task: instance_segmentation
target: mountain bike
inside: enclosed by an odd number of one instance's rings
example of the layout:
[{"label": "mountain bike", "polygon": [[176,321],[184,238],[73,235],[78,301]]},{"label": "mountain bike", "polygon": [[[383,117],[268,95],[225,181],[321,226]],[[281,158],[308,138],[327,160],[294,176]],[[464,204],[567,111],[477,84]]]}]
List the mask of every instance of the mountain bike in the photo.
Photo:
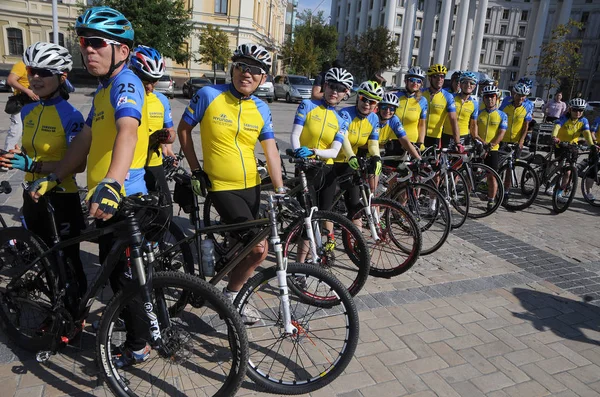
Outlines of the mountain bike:
[{"label": "mountain bike", "polygon": [[539,176],[529,164],[516,158],[518,144],[507,144],[502,146],[499,152],[500,158],[499,162],[500,166],[498,174],[504,182],[505,190],[502,205],[509,210],[522,210],[529,207],[535,200],[538,194],[540,185]]},{"label": "mountain bike", "polygon": [[581,177],[581,189],[584,200],[589,204],[595,207],[600,207],[600,179],[598,175],[599,162],[600,158],[598,151],[598,148],[592,149],[590,152],[589,160],[584,164],[579,173]]}]

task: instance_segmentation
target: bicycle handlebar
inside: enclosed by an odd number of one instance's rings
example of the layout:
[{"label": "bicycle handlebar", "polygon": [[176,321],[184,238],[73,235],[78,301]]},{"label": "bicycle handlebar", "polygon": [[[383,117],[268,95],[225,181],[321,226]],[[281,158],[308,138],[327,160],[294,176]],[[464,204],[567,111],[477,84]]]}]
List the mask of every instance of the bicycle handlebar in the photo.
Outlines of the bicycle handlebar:
[{"label": "bicycle handlebar", "polygon": [[324,161],[322,160],[306,158],[301,158],[295,157],[295,155],[293,149],[289,148],[287,149],[286,150],[286,155],[290,156],[289,161],[291,163],[304,164],[314,166],[319,166],[324,164]]}]

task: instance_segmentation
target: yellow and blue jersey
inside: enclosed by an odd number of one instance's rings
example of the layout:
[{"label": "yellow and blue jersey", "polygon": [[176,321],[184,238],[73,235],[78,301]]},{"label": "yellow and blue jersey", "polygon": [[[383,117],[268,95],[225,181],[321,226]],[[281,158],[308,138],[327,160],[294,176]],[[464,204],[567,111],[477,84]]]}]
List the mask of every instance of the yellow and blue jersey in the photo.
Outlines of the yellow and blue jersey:
[{"label": "yellow and blue jersey", "polygon": [[555,126],[554,128],[558,130],[557,138],[562,142],[577,143],[580,137],[583,136],[589,141],[590,126],[587,118],[583,117],[579,119],[572,119],[564,115],[554,122]]},{"label": "yellow and blue jersey", "polygon": [[[455,94],[454,97],[455,101],[455,105],[460,136],[465,136],[470,134],[470,121],[474,119],[476,123],[479,113],[479,102],[474,95],[469,95],[465,101],[462,100],[461,94]],[[443,133],[447,135],[453,135],[450,120],[446,118],[444,126]]]},{"label": "yellow and blue jersey", "polygon": [[412,143],[416,143],[419,137],[419,130],[418,126],[420,120],[427,120],[428,106],[427,100],[424,96],[420,96],[419,101],[414,94],[410,95],[405,91],[401,91],[396,94],[399,100],[399,105],[395,112],[402,124],[409,139]]},{"label": "yellow and blue jersey", "polygon": [[146,185],[144,179],[144,167],[146,163],[149,139],[148,130],[148,117],[145,99],[145,91],[141,81],[130,69],[123,68],[116,76],[101,82],[94,96],[93,102],[86,123],[92,129],[92,141],[88,158],[87,168],[88,188],[93,189],[101,180],[105,178],[111,163],[113,149],[117,134],[116,125],[117,120],[124,117],[131,117],[139,121],[136,146],[132,163],[123,187],[126,195],[140,193],[147,194]]},{"label": "yellow and blue jersey", "polygon": [[223,84],[204,87],[197,91],[184,112],[182,119],[188,124],[193,127],[200,123],[200,132],[204,162],[204,168],[213,186],[208,190],[215,191],[239,190],[257,186],[260,182],[260,177],[257,170],[254,152],[256,142],[274,138],[271,113],[266,103],[254,96],[243,97],[230,84]]},{"label": "yellow and blue jersey", "polygon": [[385,144],[389,140],[395,139],[399,139],[407,135],[402,123],[398,117],[395,115],[388,120],[380,121],[379,126],[380,130],[379,135],[379,140],[380,144]]},{"label": "yellow and blue jersey", "polygon": [[592,123],[590,127],[590,131],[595,134],[597,133],[600,128],[600,117],[597,117]]},{"label": "yellow and blue jersey", "polygon": [[[72,139],[81,131],[84,125],[84,120],[82,114],[62,97],[59,96],[51,99],[25,105],[21,112],[21,116],[23,124],[22,149],[35,161],[49,162],[62,160]],[[70,175],[63,180],[61,185],[65,193],[73,193],[78,191],[74,176]],[[25,173],[25,180],[31,182],[48,174]]]},{"label": "yellow and blue jersey", "polygon": [[517,143],[521,135],[521,131],[525,122],[530,122],[533,118],[533,103],[527,99],[519,106],[515,107],[512,100],[512,97],[505,97],[499,108],[501,111],[505,112],[508,118],[508,128],[502,142]]},{"label": "yellow and blue jersey", "polygon": [[[146,93],[146,99],[148,114],[149,135],[160,129],[173,127],[173,123],[171,114],[171,110],[169,101],[165,95],[159,92]],[[158,153],[152,151],[148,153],[147,165],[151,167],[154,166],[162,166],[162,146],[159,145]]]},{"label": "yellow and blue jersey", "polygon": [[[356,154],[359,147],[366,145],[370,140],[379,141],[379,119],[376,113],[370,113],[366,116],[361,115],[355,106],[342,108],[339,112],[343,119],[350,120],[346,137],[352,148],[353,153]],[[347,162],[348,160],[342,150],[334,162],[340,163]]]},{"label": "yellow and blue jersey", "polygon": [[[480,112],[478,118],[478,134],[484,141],[489,143],[501,130],[506,130],[508,127],[508,116],[504,113],[496,108],[490,111],[486,109]],[[490,149],[497,152],[499,145],[495,145]]]},{"label": "yellow and blue jersey", "polygon": [[443,89],[432,95],[430,89],[423,89],[423,96],[427,99],[428,107],[427,130],[426,137],[440,138],[448,113],[455,113],[456,111],[455,103],[453,95]]},{"label": "yellow and blue jersey", "polygon": [[[347,132],[350,121],[347,114],[341,114],[336,111],[334,106],[329,106],[322,100],[303,100],[298,107],[293,124],[304,126],[300,136],[300,145],[313,149],[328,149],[335,140],[342,143]],[[327,164],[333,163],[333,159],[328,159]]]}]

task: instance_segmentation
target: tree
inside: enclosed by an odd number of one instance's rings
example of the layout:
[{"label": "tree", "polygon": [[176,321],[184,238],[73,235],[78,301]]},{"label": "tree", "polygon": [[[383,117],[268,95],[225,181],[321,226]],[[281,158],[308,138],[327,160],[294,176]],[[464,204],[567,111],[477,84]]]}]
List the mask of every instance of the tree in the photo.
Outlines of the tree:
[{"label": "tree", "polygon": [[[132,24],[135,34],[135,43],[149,46],[158,50],[163,56],[173,59],[179,63],[185,63],[191,56],[184,46],[193,29],[191,22],[191,12],[187,10],[183,0],[96,0],[93,5],[106,5],[120,11]],[[88,6],[82,6],[82,11]]]},{"label": "tree", "polygon": [[343,47],[344,60],[347,68],[354,76],[356,80],[360,80],[370,78],[380,72],[391,68],[397,66],[399,59],[398,48],[393,38],[393,33],[384,27],[380,26],[375,29],[370,28],[360,35],[346,37]]},{"label": "tree", "polygon": [[209,24],[202,28],[198,36],[200,43],[198,52],[199,56],[198,60],[203,63],[210,63],[213,71],[213,83],[216,83],[216,64],[227,64],[231,55],[231,52],[229,48],[229,42],[228,35],[219,28]]},{"label": "tree", "polygon": [[578,70],[581,64],[582,58],[580,51],[582,41],[578,34],[572,37],[571,33],[575,30],[577,33],[584,27],[583,23],[571,20],[566,24],[561,24],[552,30],[551,38],[546,44],[542,45],[539,57],[531,57],[538,59],[538,64],[536,76],[546,90],[546,99],[547,101],[551,89],[562,85],[570,88],[571,92],[569,97],[572,97],[573,84],[576,78]]}]

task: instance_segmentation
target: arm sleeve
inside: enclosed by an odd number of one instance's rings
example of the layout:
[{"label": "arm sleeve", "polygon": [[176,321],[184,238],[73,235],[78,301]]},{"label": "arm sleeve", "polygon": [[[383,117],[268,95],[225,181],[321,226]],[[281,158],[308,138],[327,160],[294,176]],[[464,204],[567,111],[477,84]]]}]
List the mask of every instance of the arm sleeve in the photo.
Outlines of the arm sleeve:
[{"label": "arm sleeve", "polygon": [[295,124],[292,126],[292,130],[290,138],[290,142],[293,150],[300,148],[300,137],[303,129],[303,125]]},{"label": "arm sleeve", "polygon": [[342,146],[342,142],[335,140],[328,149],[314,149],[315,154],[319,157],[325,159],[333,159],[337,157]]},{"label": "arm sleeve", "polygon": [[355,155],[352,149],[352,146],[349,140],[347,134],[344,138],[342,145],[342,149],[345,157],[348,159],[349,159]]}]

